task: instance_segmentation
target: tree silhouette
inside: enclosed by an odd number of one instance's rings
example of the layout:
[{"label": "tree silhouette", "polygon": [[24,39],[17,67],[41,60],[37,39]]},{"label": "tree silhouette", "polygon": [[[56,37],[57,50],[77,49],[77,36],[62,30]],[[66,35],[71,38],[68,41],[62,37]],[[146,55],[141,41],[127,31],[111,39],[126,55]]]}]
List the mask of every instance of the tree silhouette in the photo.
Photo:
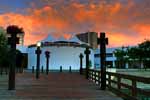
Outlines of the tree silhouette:
[{"label": "tree silhouette", "polygon": [[116,58],[117,58],[118,66],[119,68],[123,68],[125,60],[124,58],[126,55],[126,51],[124,51],[124,47],[120,48],[122,49],[116,49],[114,53]]},{"label": "tree silhouette", "polygon": [[139,44],[138,46],[141,52],[141,56],[143,60],[144,66],[145,68],[150,67],[150,40],[145,40],[145,41]]},{"label": "tree silhouette", "polygon": [[24,34],[23,28],[19,28],[17,25],[11,25],[7,27],[7,33],[10,34]]},{"label": "tree silhouette", "polygon": [[6,68],[9,66],[10,62],[8,61],[11,61],[7,58],[9,54],[9,49],[7,45],[7,42],[6,33],[4,29],[0,29],[0,68],[3,68],[1,69]]}]

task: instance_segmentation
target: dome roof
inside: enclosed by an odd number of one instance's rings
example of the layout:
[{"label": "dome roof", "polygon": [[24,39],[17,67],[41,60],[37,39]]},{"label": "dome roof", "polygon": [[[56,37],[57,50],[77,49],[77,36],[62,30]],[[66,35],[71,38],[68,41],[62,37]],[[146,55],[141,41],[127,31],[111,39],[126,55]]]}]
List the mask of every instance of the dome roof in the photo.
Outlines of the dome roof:
[{"label": "dome roof", "polygon": [[57,40],[55,39],[49,34],[46,38],[41,41],[42,42],[53,42]]},{"label": "dome roof", "polygon": [[67,41],[71,42],[75,42],[81,44],[83,43],[75,36],[73,36]]}]

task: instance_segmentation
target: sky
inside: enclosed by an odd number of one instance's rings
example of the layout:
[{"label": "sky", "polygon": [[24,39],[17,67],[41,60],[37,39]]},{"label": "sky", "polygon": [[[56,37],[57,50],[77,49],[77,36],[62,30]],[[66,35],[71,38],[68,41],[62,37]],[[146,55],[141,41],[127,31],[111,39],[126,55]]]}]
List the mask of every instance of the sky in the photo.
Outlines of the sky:
[{"label": "sky", "polygon": [[49,34],[57,38],[63,36],[67,39],[73,35],[90,31],[93,31],[98,33],[105,32],[109,40],[109,47],[128,46],[136,45],[144,41],[150,39],[150,0],[0,0],[0,26],[5,28],[9,25],[17,25],[23,28],[25,32],[25,38],[24,36],[25,45],[29,45],[41,40]]}]

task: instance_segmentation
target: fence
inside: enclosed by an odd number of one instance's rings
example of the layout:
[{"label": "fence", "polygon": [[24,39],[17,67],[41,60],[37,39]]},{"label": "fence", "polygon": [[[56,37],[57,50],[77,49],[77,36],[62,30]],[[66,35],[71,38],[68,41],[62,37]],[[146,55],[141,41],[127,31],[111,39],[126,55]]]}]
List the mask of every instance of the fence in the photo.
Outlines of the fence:
[{"label": "fence", "polygon": [[[139,88],[138,84],[142,84],[146,85],[150,87],[150,82],[150,78],[135,76],[123,74],[108,72],[106,72],[106,80],[107,88],[114,92],[120,96],[128,100],[138,100],[142,97],[143,97],[147,98],[143,100],[150,100],[150,88],[149,89]],[[89,79],[96,83],[100,85],[100,78],[101,74],[100,71],[91,69],[89,71]]]}]

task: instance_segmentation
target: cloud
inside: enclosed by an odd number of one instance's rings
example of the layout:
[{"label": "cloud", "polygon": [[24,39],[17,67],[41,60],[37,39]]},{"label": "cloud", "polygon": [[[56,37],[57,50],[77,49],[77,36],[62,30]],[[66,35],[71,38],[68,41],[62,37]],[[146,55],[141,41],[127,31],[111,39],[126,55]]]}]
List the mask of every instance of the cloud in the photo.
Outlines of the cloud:
[{"label": "cloud", "polygon": [[110,47],[115,46],[130,45],[134,45],[138,43],[143,41],[145,38],[150,39],[150,35],[149,31],[150,27],[150,19],[149,21],[150,12],[149,5],[150,1],[148,0],[144,0],[147,2],[140,2],[137,0],[127,0],[123,2],[122,0],[117,0],[114,2],[109,1],[111,0],[88,0],[85,2],[86,0],[70,0],[67,2],[64,0],[58,0],[60,1],[52,0],[39,0],[37,3],[36,0],[30,0],[33,2],[30,2],[30,7],[22,10],[25,12],[24,14],[20,13],[7,12],[2,14],[0,14],[0,25],[4,26],[5,27],[11,24],[15,24],[19,26],[23,27],[26,33],[25,38],[25,43],[26,45],[30,44],[35,43],[39,40],[43,39],[45,37],[49,34],[51,34],[55,37],[58,37],[63,36],[67,38],[69,38],[72,34],[81,33],[79,32],[94,31],[99,32],[103,31],[106,32],[109,37],[110,44],[109,45]]}]

